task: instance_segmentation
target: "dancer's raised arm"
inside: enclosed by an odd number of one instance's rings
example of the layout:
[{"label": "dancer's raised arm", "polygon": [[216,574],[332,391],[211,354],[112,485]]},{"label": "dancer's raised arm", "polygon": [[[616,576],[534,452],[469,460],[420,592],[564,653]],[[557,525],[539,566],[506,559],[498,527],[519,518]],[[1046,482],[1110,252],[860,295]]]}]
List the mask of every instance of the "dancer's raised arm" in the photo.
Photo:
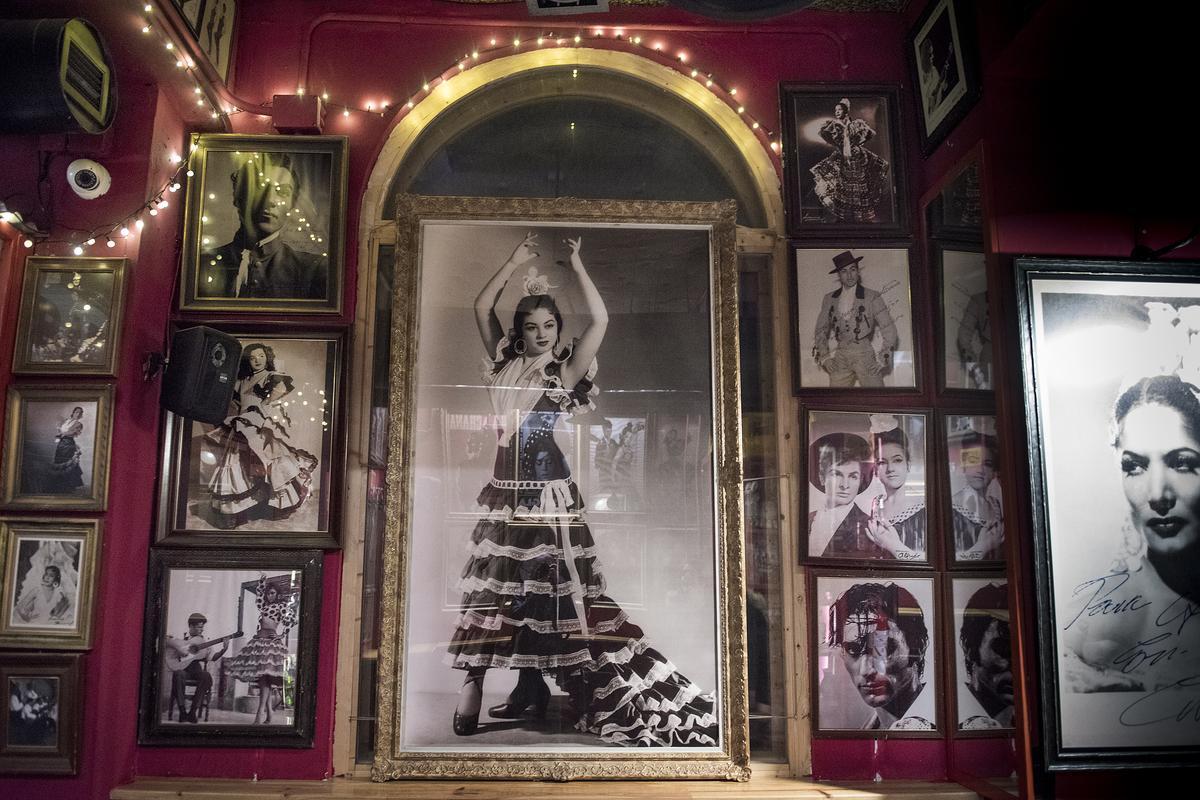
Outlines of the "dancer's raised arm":
[{"label": "dancer's raised arm", "polygon": [[608,320],[607,310],[599,293],[586,271],[580,256],[582,237],[566,240],[572,250],[570,258],[572,268],[583,292],[589,318],[589,323],[581,335],[572,355],[563,366],[561,375],[564,385],[568,387],[574,386],[586,373],[601,344],[607,328]]},{"label": "dancer's raised arm", "polygon": [[476,299],[474,307],[477,326],[487,354],[493,356],[497,346],[504,334],[503,329],[495,312],[495,305],[503,289],[515,268],[537,257],[536,244],[537,233],[527,233],[524,239],[515,249],[512,254],[483,288]]}]

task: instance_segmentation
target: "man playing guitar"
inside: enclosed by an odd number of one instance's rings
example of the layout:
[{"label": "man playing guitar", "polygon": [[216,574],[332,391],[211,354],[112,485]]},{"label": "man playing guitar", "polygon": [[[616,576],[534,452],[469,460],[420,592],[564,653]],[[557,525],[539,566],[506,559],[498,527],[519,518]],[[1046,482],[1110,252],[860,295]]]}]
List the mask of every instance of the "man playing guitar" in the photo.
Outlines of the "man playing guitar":
[{"label": "man playing guitar", "polygon": [[[197,611],[188,617],[188,632],[179,639],[168,635],[165,639],[164,659],[172,674],[172,694],[180,712],[180,722],[198,723],[197,711],[203,699],[211,689],[213,679],[208,670],[208,662],[220,659],[228,649],[228,640],[240,636],[241,632],[209,641],[204,639],[203,633],[208,618]],[[185,684],[189,680],[197,682],[189,709],[185,692]],[[218,644],[222,646],[214,653],[210,649]]]}]

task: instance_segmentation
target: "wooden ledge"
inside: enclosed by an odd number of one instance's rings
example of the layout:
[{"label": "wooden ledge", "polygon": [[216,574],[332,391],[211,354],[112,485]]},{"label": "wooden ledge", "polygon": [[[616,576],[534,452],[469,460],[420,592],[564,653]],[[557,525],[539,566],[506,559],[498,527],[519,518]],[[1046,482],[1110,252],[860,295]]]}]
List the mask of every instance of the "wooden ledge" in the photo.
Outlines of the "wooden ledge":
[{"label": "wooden ledge", "polygon": [[848,782],[835,784],[767,775],[742,783],[726,783],[713,781],[531,782],[451,781],[399,781],[377,784],[361,778],[338,778],[327,781],[264,781],[143,778],[113,790],[109,800],[369,800],[402,797],[406,800],[545,800],[607,800],[647,798],[658,800],[846,800],[978,800],[979,796],[957,784],[945,782],[890,781],[881,783]]}]

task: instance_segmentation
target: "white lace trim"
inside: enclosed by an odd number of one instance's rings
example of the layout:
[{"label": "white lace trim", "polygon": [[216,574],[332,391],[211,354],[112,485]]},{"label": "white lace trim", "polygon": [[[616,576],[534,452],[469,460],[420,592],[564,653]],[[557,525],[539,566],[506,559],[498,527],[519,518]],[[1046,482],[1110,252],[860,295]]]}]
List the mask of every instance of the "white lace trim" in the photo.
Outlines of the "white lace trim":
[{"label": "white lace trim", "polygon": [[[522,548],[498,544],[488,539],[483,539],[470,549],[469,557],[482,558],[498,556],[520,561],[527,561],[557,555],[565,557],[564,549],[553,543],[544,543],[531,548]],[[570,548],[571,556],[576,559],[582,558],[595,561],[598,555],[596,547],[585,547],[578,545],[574,545]]]},{"label": "white lace trim", "polygon": [[[540,634],[563,633],[575,633],[580,631],[579,620],[574,618],[561,620],[557,622],[532,619],[514,619],[501,614],[488,615],[473,611],[463,611],[455,624],[461,629],[475,628],[492,631],[499,630],[505,625],[516,627],[524,627]],[[622,611],[611,620],[598,623],[590,629],[599,633],[613,633],[628,621],[627,615]]]},{"label": "white lace trim", "polygon": [[[559,583],[556,587],[548,582],[531,580],[516,582],[501,582],[492,578],[482,579],[474,577],[465,577],[458,581],[455,588],[465,594],[469,594],[481,591],[488,591],[498,595],[513,596],[538,595],[548,595],[567,596],[572,593],[572,584],[568,581]],[[594,575],[593,580],[586,588],[584,595],[593,599],[603,594],[606,587],[603,575]]]}]

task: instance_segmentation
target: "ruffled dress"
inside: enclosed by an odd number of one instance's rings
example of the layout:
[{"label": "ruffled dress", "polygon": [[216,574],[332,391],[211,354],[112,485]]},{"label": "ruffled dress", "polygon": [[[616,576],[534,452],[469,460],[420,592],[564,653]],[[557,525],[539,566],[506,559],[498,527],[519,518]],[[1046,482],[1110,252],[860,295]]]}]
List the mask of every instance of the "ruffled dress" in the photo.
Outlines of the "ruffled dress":
[{"label": "ruffled dress", "polygon": [[260,579],[256,592],[256,605],[259,610],[259,629],[238,654],[226,660],[226,670],[236,678],[249,684],[255,683],[265,677],[271,685],[283,686],[288,648],[284,640],[286,633],[296,622],[295,596],[291,595],[289,600],[280,600],[270,603],[265,603],[266,579]]},{"label": "ruffled dress", "polygon": [[835,151],[812,167],[810,171],[814,178],[814,191],[821,204],[839,221],[852,222],[871,222],[877,219],[880,202],[888,185],[889,163],[865,147],[866,142],[875,136],[875,132],[860,118],[844,124],[831,119],[820,128],[819,134]]},{"label": "ruffled dress", "polygon": [[714,697],[679,673],[671,662],[648,644],[642,631],[608,595],[594,540],[584,517],[585,504],[553,432],[563,416],[593,409],[595,363],[574,387],[564,387],[558,375],[574,346],[533,359],[504,360],[500,353],[508,344],[503,339],[485,377],[495,415],[503,421],[493,475],[477,497],[483,515],[472,532],[470,554],[458,585],[463,592],[461,612],[448,647],[447,662],[455,668],[531,668],[552,676],[581,714],[575,728],[617,745],[712,747],[719,743]]}]

